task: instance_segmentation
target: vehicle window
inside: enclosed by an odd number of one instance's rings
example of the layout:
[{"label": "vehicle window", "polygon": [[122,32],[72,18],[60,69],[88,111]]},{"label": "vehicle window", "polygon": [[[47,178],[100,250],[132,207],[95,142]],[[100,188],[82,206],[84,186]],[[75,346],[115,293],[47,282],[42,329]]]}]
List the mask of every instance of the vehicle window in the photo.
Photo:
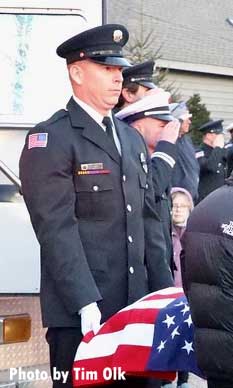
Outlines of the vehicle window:
[{"label": "vehicle window", "polygon": [[[17,187],[12,183],[6,184],[8,183],[0,183],[0,203],[3,202],[17,202],[21,201],[20,195]],[[1,180],[1,176],[0,174],[0,178]]]},{"label": "vehicle window", "polygon": [[[27,124],[34,123],[45,120],[55,111],[65,106],[69,97],[72,93],[69,84],[64,60],[56,55],[56,47],[66,39],[78,33],[87,28],[87,23],[85,19],[78,15],[73,15],[17,14],[8,14],[2,13],[0,8],[0,36],[5,38],[0,40],[0,52],[1,74],[4,75],[1,79],[0,98],[0,124],[9,123]],[[63,93],[59,92],[63,89]]]}]

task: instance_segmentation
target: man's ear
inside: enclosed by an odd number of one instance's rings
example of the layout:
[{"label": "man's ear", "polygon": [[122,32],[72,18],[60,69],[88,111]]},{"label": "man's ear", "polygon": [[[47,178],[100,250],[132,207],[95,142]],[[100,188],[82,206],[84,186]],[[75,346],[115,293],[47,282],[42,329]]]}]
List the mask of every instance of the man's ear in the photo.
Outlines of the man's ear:
[{"label": "man's ear", "polygon": [[83,73],[82,68],[78,63],[74,63],[70,65],[69,64],[68,70],[69,68],[69,74],[71,81],[75,82],[76,84],[81,85],[83,81]]},{"label": "man's ear", "polygon": [[145,128],[143,124],[143,119],[139,119],[130,124],[132,126],[140,132],[143,137],[145,134]]},{"label": "man's ear", "polygon": [[131,92],[130,92],[128,88],[122,88],[122,92],[121,93],[124,99],[127,103],[131,103],[135,102],[135,94]]}]

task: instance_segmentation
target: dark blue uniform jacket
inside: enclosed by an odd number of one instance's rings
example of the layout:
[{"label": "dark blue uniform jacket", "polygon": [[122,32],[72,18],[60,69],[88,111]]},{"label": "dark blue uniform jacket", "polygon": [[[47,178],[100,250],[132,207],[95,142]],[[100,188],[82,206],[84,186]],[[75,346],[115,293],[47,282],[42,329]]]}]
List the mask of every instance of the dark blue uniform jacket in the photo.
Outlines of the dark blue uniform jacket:
[{"label": "dark blue uniform jacket", "polygon": [[150,167],[148,174],[144,159],[148,157],[146,147],[141,135],[117,119],[115,123],[122,149],[122,158],[103,130],[72,98],[66,109],[59,111],[48,120],[39,124],[31,130],[28,136],[35,133],[48,133],[48,142],[46,147],[28,148],[29,136],[27,138],[20,162],[20,175],[24,197],[30,214],[33,226],[41,247],[41,300],[43,324],[50,327],[63,326],[80,326],[78,311],[87,304],[98,301],[104,320],[123,307],[150,291],[163,288],[172,284],[170,271],[165,261],[165,249],[162,228],[154,209],[154,196],[152,186]]}]

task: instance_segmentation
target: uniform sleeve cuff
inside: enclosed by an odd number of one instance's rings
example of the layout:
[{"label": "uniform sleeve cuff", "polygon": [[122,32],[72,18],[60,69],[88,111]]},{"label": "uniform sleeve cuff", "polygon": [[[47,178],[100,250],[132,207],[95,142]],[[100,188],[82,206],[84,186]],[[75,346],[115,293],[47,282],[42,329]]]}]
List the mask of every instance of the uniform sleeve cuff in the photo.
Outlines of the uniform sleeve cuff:
[{"label": "uniform sleeve cuff", "polygon": [[159,141],[157,145],[154,152],[151,156],[151,158],[159,158],[163,160],[170,165],[171,168],[173,168],[176,162],[176,145],[166,141]]}]

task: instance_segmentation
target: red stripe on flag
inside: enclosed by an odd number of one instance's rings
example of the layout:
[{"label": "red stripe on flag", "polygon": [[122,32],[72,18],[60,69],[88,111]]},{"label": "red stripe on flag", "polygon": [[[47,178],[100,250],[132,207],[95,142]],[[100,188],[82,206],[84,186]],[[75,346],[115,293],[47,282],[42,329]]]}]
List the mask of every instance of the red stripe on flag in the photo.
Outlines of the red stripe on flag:
[{"label": "red stripe on flag", "polygon": [[[148,360],[150,352],[150,347],[124,346],[120,346],[117,353],[113,356],[108,356],[74,362],[73,371],[73,387],[81,387],[96,386],[100,384],[106,384],[112,382],[113,378],[109,380],[108,379],[112,372],[114,378],[114,372],[116,378],[118,370],[125,372],[125,376],[135,376],[152,377],[158,379],[170,380],[170,381],[174,380],[176,376],[175,372],[159,372],[145,371],[146,364]],[[105,372],[107,378],[105,378]]]},{"label": "red stripe on flag", "polygon": [[134,346],[120,345],[117,352],[114,357],[113,364],[120,365],[127,373],[127,375],[138,375],[150,377],[154,377],[158,379],[170,380],[170,381],[174,380],[176,376],[176,372],[162,372],[146,371],[147,363],[150,355],[151,349],[150,347],[142,346]]},{"label": "red stripe on flag", "polygon": [[[156,300],[171,299],[169,298],[174,299],[178,298],[184,294],[183,291],[179,291],[171,294],[162,294],[156,293],[150,294],[142,299],[143,301]],[[135,303],[139,303],[139,300],[138,302]]]},{"label": "red stripe on flag", "polygon": [[[161,308],[144,308],[142,313],[142,309],[136,307],[141,303],[137,302],[138,303],[133,304],[131,309],[124,310],[124,309],[120,311],[116,314],[109,318],[106,324],[99,330],[98,334],[103,334],[118,331],[123,329],[127,324],[134,323],[149,323],[154,324],[156,318]],[[171,298],[171,295],[162,295],[154,294],[147,297],[143,298],[143,301],[163,300]],[[172,299],[175,299],[183,295],[183,292],[179,292],[172,294]],[[89,341],[84,341],[87,342]]]}]

